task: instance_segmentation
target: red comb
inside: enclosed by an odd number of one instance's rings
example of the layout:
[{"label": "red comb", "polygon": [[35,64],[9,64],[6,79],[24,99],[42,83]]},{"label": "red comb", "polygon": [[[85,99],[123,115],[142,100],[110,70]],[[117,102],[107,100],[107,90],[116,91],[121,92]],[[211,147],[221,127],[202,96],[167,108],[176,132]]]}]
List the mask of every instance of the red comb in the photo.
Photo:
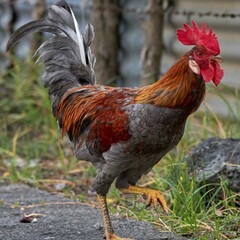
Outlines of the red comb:
[{"label": "red comb", "polygon": [[192,21],[193,28],[186,24],[184,24],[184,29],[178,29],[177,32],[177,39],[185,45],[202,45],[209,51],[213,54],[216,55],[220,53],[220,50],[218,41],[216,36],[213,32],[211,28],[210,28],[208,33],[207,34],[206,28],[206,24],[202,22],[202,29],[199,29],[199,28],[195,21]]}]

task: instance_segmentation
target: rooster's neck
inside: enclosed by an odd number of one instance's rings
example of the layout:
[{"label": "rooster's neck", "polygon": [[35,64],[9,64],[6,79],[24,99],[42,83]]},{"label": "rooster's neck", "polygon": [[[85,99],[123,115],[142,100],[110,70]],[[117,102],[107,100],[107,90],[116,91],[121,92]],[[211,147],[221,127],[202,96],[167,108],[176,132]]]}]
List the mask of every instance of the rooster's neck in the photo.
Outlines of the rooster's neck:
[{"label": "rooster's neck", "polygon": [[194,112],[200,105],[204,97],[205,93],[205,84],[200,75],[195,75],[189,67],[188,59],[188,55],[186,54],[171,67],[166,74],[155,83],[151,85],[140,88],[138,94],[135,99],[137,103],[147,103],[162,107],[177,108],[187,108],[190,112]]}]

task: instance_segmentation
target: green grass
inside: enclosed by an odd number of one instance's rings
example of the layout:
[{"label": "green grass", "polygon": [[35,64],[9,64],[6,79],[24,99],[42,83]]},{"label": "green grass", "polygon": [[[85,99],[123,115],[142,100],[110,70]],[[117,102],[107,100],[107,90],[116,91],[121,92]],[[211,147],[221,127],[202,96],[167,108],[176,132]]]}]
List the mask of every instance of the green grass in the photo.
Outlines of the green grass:
[{"label": "green grass", "polygon": [[[186,169],[186,165],[182,161],[191,148],[198,144],[201,140],[211,137],[227,137],[240,138],[240,117],[239,90],[234,90],[221,85],[217,90],[208,86],[208,91],[218,96],[229,111],[228,118],[220,118],[209,106],[206,111],[201,110],[189,118],[186,127],[184,136],[177,148],[171,152],[146,176],[140,181],[139,185],[152,187],[160,190],[165,193],[171,210],[169,214],[162,213],[161,208],[145,208],[145,200],[140,196],[123,196],[113,186],[108,196],[111,213],[135,219],[149,221],[164,231],[171,231],[177,234],[198,239],[235,239],[240,238],[240,210],[236,205],[238,196],[227,189],[226,182],[222,181],[219,185],[212,186],[208,185],[198,186],[189,176]],[[91,165],[85,162],[78,162],[74,157],[66,139],[62,139],[58,131],[56,123],[51,113],[51,107],[46,90],[42,86],[40,82],[41,67],[35,65],[29,60],[25,62],[19,62],[15,59],[13,68],[0,75],[0,107],[1,111],[0,126],[1,137],[0,142],[0,181],[9,182],[22,182],[52,191],[56,191],[56,185],[61,182],[64,186],[62,190],[66,195],[84,202],[96,202],[95,196],[89,193],[94,181],[95,171]],[[235,101],[235,111],[233,111],[227,96],[231,96]],[[216,194],[208,194],[209,189],[213,188],[217,189]],[[218,192],[224,192],[224,198],[219,198]]]}]

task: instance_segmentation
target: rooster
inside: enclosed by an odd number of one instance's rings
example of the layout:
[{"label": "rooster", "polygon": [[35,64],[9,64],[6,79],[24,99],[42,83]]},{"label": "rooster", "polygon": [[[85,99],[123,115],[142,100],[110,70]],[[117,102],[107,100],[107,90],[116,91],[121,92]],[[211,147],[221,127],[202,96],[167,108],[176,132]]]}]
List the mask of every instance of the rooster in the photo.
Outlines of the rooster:
[{"label": "rooster", "polygon": [[184,29],[177,29],[177,38],[183,45],[195,45],[192,49],[183,56],[154,84],[138,88],[126,88],[103,86],[96,83],[94,70],[95,58],[90,49],[90,45],[94,37],[93,27],[88,24],[83,35],[79,30],[78,24],[71,8],[65,1],[60,1],[49,8],[48,14],[44,19],[30,22],[19,28],[10,38],[7,45],[7,49],[11,48],[23,37],[32,32],[48,32],[54,35],[43,43],[35,53],[40,55],[37,62],[44,62],[44,73],[42,79],[44,87],[48,88],[49,95],[52,101],[52,112],[57,121],[62,135],[67,135],[73,147],[74,153],[77,159],[88,161],[94,165],[97,173],[94,185],[100,207],[102,211],[106,240],[113,240],[127,239],[117,236],[114,232],[109,215],[106,198],[109,189],[114,180],[116,180],[116,187],[123,193],[147,195],[147,204],[157,206],[159,203],[165,212],[169,210],[162,194],[157,190],[139,187],[136,184],[143,175],[148,173],[161,158],[178,144],[184,132],[185,123],[188,116],[198,109],[205,95],[205,83],[212,81],[217,87],[223,76],[223,71],[219,64],[222,60],[219,55],[220,49],[216,35],[211,28],[207,32],[205,22],[200,29],[193,20],[191,26],[184,24]]}]

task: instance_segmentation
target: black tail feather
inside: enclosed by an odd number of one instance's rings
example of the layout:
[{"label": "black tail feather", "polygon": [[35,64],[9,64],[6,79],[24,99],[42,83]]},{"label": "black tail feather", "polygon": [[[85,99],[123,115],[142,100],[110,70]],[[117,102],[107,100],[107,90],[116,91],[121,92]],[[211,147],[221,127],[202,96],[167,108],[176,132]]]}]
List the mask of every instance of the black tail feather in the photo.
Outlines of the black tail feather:
[{"label": "black tail feather", "polygon": [[36,63],[43,62],[44,64],[44,73],[42,79],[44,87],[48,88],[49,94],[53,102],[52,107],[54,116],[56,113],[56,107],[64,93],[70,89],[81,85],[92,84],[92,85],[96,83],[95,74],[93,69],[95,62],[95,57],[91,52],[90,45],[94,37],[94,33],[92,25],[88,24],[85,30],[84,35],[79,32],[75,17],[69,5],[64,1],[60,1],[49,8],[47,16],[43,19],[30,22],[17,29],[10,38],[7,45],[7,50],[15,46],[16,43],[25,36],[34,32],[47,32],[54,35],[43,43],[35,53],[40,55]]}]

